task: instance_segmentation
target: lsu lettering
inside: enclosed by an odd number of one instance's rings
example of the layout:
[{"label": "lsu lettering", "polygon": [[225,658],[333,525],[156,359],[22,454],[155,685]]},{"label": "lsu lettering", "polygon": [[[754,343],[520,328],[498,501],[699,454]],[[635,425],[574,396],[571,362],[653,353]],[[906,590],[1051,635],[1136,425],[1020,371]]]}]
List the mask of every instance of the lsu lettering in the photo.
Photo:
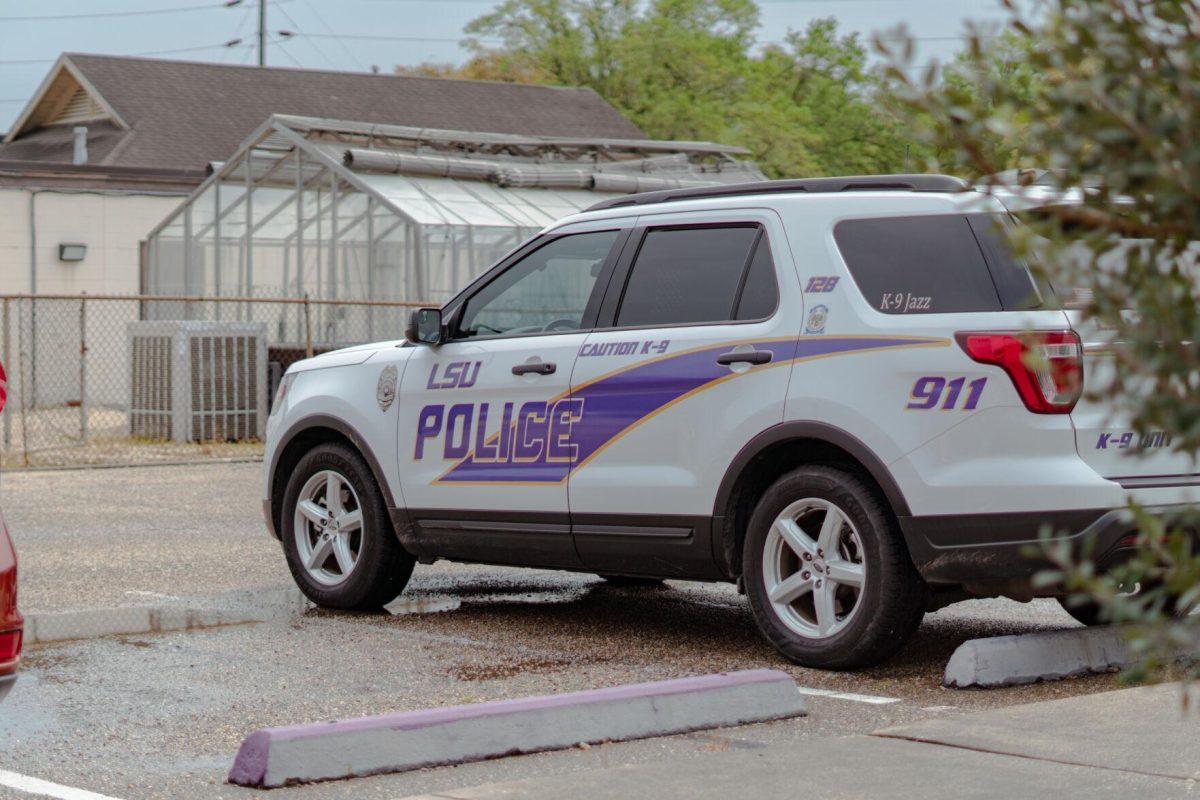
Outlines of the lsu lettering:
[{"label": "lsu lettering", "polygon": [[456,388],[468,388],[474,385],[478,377],[482,362],[457,361],[446,364],[440,377],[438,373],[441,365],[434,363],[431,368],[429,377],[427,381],[427,389],[434,390]]}]

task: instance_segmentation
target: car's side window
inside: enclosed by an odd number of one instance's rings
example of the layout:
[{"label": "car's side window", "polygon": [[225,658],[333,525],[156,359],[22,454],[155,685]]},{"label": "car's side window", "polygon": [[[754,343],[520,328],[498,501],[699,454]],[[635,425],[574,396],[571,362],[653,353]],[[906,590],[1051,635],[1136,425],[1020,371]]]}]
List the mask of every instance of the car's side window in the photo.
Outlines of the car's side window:
[{"label": "car's side window", "polygon": [[776,281],[775,266],[766,232],[762,232],[755,247],[746,275],[745,282],[737,302],[733,318],[740,321],[761,319],[771,316],[778,306],[778,285]]},{"label": "car's side window", "polygon": [[769,316],[777,304],[778,289],[765,231],[757,224],[658,227],[647,230],[630,270],[615,321],[616,327],[635,327],[757,319]]},{"label": "car's side window", "polygon": [[562,236],[549,242],[515,263],[468,299],[457,327],[456,338],[579,330],[590,298],[610,251],[620,235],[620,231],[610,230]]}]

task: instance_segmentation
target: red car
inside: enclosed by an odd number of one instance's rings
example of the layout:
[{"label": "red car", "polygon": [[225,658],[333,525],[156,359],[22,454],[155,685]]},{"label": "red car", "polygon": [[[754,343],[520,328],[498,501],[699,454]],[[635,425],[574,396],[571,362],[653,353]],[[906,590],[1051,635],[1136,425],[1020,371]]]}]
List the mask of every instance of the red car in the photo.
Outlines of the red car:
[{"label": "red car", "polygon": [[[17,608],[17,568],[16,557],[2,513],[0,513],[0,699],[5,696],[15,681],[22,645],[23,619]],[[0,413],[2,413],[7,393],[6,375],[0,363]]]}]

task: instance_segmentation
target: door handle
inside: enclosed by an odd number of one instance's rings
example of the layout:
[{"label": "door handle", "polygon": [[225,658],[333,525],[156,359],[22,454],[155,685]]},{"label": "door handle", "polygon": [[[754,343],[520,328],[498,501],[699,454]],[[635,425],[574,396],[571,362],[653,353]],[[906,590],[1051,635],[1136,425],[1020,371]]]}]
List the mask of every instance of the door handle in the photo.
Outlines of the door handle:
[{"label": "door handle", "polygon": [[752,350],[750,351],[733,351],[721,354],[716,359],[717,363],[723,365],[727,366],[739,363],[744,363],[756,365],[764,364],[770,362],[773,357],[772,351],[758,350]]},{"label": "door handle", "polygon": [[553,374],[556,370],[556,364],[552,362],[534,362],[530,363],[519,364],[512,367],[512,374],[517,375],[523,375],[533,373],[544,375],[548,375]]}]

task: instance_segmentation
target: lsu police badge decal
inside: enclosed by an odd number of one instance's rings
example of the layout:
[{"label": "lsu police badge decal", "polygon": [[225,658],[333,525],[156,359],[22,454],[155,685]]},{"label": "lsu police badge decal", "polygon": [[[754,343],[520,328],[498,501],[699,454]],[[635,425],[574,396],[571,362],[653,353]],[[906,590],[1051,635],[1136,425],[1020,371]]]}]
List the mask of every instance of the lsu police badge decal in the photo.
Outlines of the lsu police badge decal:
[{"label": "lsu police badge decal", "polygon": [[823,304],[818,304],[811,308],[806,320],[804,333],[807,335],[820,334],[824,333],[829,311],[828,307]]},{"label": "lsu police badge decal", "polygon": [[381,371],[377,386],[377,401],[382,411],[386,413],[394,402],[396,393],[397,373],[397,369],[395,365],[389,365]]}]

